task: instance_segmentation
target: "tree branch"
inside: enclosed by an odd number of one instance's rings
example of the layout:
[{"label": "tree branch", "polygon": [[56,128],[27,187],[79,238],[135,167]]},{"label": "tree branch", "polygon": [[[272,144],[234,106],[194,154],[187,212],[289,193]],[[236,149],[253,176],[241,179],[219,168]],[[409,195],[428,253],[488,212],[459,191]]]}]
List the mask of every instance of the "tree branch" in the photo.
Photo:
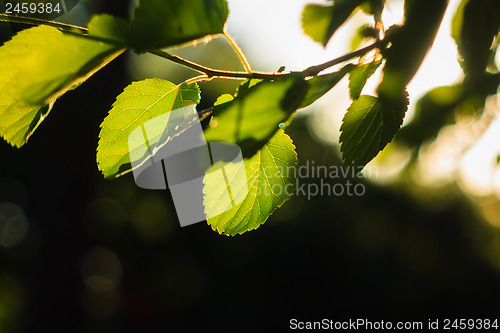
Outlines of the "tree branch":
[{"label": "tree branch", "polygon": [[246,72],[218,70],[201,65],[171,54],[159,49],[148,51],[151,53],[164,58],[205,75],[207,79],[215,78],[238,79],[258,79],[271,80],[279,77],[283,77],[300,74],[305,77],[314,76],[327,69],[341,63],[363,55],[376,48],[380,48],[388,44],[388,40],[378,40],[372,44],[319,65],[312,66],[302,71],[285,73],[273,73],[255,72],[255,71],[248,73]]},{"label": "tree branch", "polygon": [[384,40],[377,40],[377,41],[367,46],[344,55],[332,60],[331,60],[319,65],[312,66],[301,72],[308,76],[316,76],[321,72],[331,67],[346,61],[363,55],[376,48],[380,48],[388,44],[388,41]]},{"label": "tree branch", "polygon": [[274,79],[288,74],[275,74],[259,72],[251,72],[251,73],[235,71],[230,71],[213,69],[190,61],[174,55],[162,50],[158,49],[154,50],[149,50],[148,52],[155,55],[165,58],[173,62],[196,71],[200,73],[204,74],[209,78],[217,78],[240,79]]},{"label": "tree branch", "polygon": [[[367,46],[339,57],[318,65],[312,66],[302,71],[285,73],[268,73],[251,71],[250,66],[247,61],[242,52],[237,52],[247,72],[219,70],[207,67],[171,54],[160,49],[150,50],[148,52],[167,59],[171,61],[196,71],[204,75],[196,78],[209,80],[215,78],[220,78],[241,80],[246,79],[257,79],[270,80],[285,76],[296,75],[302,75],[305,77],[316,76],[321,72],[338,64],[363,55],[374,49],[383,47],[389,43],[386,37],[385,39],[377,41]],[[27,17],[10,15],[11,14],[0,14],[0,21],[37,25],[45,25],[53,27],[78,36],[115,44],[118,42],[97,37],[88,35],[88,29],[83,27],[52,21]],[[236,51],[240,50],[238,46],[226,32],[226,37]]]}]

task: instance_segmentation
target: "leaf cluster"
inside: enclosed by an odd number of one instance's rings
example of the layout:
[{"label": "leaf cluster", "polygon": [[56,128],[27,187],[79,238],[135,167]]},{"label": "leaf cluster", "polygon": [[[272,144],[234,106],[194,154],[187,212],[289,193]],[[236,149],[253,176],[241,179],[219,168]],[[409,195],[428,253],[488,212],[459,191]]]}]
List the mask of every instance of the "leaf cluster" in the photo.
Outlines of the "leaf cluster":
[{"label": "leaf cluster", "polygon": [[[276,188],[293,188],[295,180],[291,175],[280,173],[284,169],[296,167],[298,162],[293,143],[284,131],[292,121],[297,110],[311,105],[348,76],[351,104],[344,117],[340,137],[342,157],[346,165],[365,166],[392,140],[402,125],[409,103],[406,87],[418,70],[432,45],[448,5],[448,0],[405,0],[404,24],[384,29],[381,20],[386,0],[338,0],[306,5],[303,12],[302,25],[304,32],[325,47],[339,28],[358,10],[373,17],[373,24],[359,27],[355,45],[371,39],[373,43],[340,57],[298,72],[285,73],[283,67],[275,73],[253,72],[243,53],[225,29],[228,15],[227,0],[141,0],[130,21],[104,14],[92,17],[86,28],[45,21],[40,25],[20,32],[0,48],[0,135],[13,146],[23,146],[63,94],[76,88],[128,49],[138,53],[148,52],[199,72],[199,76],[178,84],[156,78],[130,83],[118,97],[101,125],[97,154],[98,168],[106,178],[118,177],[150,160],[160,148],[178,136],[184,129],[171,126],[171,111],[199,104],[202,94],[196,82],[216,78],[245,80],[233,95],[221,95],[211,110],[200,112],[211,116],[210,124],[204,131],[205,139],[210,142],[222,141],[237,144],[242,151],[247,182],[250,188],[247,197],[230,210],[220,196],[225,188],[221,179],[206,176],[204,180],[204,203],[209,225],[220,233],[233,235],[257,228],[291,196],[290,191],[277,193]],[[465,103],[473,103],[479,110],[488,95],[495,93],[500,82],[500,75],[492,62],[498,43],[498,31],[500,27],[500,7],[496,0],[463,0],[453,20],[453,34],[461,55],[465,76],[464,81],[454,86],[434,89],[417,102],[416,119],[402,130],[396,140],[416,146],[433,137],[449,119],[449,115]],[[167,48],[225,35],[247,71],[240,72],[212,69],[168,53]],[[383,78],[378,87],[376,96],[363,95],[363,88],[377,70],[381,70]],[[130,133],[157,118],[144,140],[130,142]],[[38,24],[41,20],[0,15],[0,20]],[[326,74],[321,72],[353,59],[358,59]],[[186,128],[196,121],[195,117],[184,122]]]}]

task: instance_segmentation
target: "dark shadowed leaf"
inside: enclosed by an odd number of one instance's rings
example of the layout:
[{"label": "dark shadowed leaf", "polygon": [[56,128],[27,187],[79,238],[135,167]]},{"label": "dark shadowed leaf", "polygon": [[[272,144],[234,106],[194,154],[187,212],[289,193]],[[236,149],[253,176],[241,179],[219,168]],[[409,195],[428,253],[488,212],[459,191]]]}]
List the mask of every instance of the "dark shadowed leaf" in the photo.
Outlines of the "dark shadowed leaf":
[{"label": "dark shadowed leaf", "polygon": [[463,58],[463,63],[465,74],[476,80],[482,76],[485,71],[491,51],[490,50],[494,37],[498,34],[500,26],[500,1],[496,0],[463,0],[459,6],[452,22],[452,35],[458,46],[459,51]]},{"label": "dark shadowed leaf", "polygon": [[361,4],[360,8],[365,12],[369,14],[374,15],[375,22],[381,22],[381,18],[382,14],[385,4],[386,0],[368,0]]},{"label": "dark shadowed leaf", "polygon": [[349,76],[349,85],[350,95],[351,99],[355,100],[360,96],[363,89],[367,81],[375,72],[381,64],[381,59],[377,59],[372,62],[368,64],[356,67],[350,71]]},{"label": "dark shadowed leaf", "polygon": [[448,0],[427,0],[423,1],[419,0],[407,0],[405,3],[405,18],[403,26],[394,26],[388,29],[385,36],[391,40],[391,47],[383,52],[384,56],[386,60],[384,68],[384,79],[379,90],[388,95],[393,94],[398,95],[406,86],[414,76],[432,45],[449,2]]},{"label": "dark shadowed leaf", "polygon": [[401,129],[396,136],[396,141],[404,143],[409,146],[414,146],[418,147],[426,141],[436,137],[442,127],[447,124],[453,122],[453,112],[455,108],[464,98],[464,93],[462,85],[446,86],[435,88],[424,95],[416,104],[414,116],[410,123]]},{"label": "dark shadowed leaf", "polygon": [[336,72],[318,76],[313,77],[307,81],[309,88],[305,97],[301,104],[300,108],[303,108],[309,106],[324,95],[340,82],[347,73],[355,67],[352,65],[347,65],[343,67],[343,68]]},{"label": "dark shadowed leaf", "polygon": [[325,46],[338,28],[346,21],[360,3],[364,2],[361,0],[337,0],[330,4],[309,4],[305,6],[302,16],[302,26],[305,33],[315,41],[320,43]]},{"label": "dark shadowed leaf", "polygon": [[181,1],[163,0],[140,0],[139,6],[134,10],[134,17],[131,23],[132,47],[140,50],[144,50],[156,48],[162,48],[189,42],[195,40],[211,35],[223,33],[224,26],[228,15],[228,9],[226,0],[185,0]]},{"label": "dark shadowed leaf", "polygon": [[367,41],[369,39],[377,39],[379,36],[379,30],[371,25],[367,24],[366,24],[357,28],[351,40],[350,47],[353,51],[361,46],[363,42]]},{"label": "dark shadowed leaf", "polygon": [[488,96],[496,94],[500,83],[500,74],[485,75],[480,82],[473,84],[465,82],[457,85],[440,87],[433,89],[427,93],[416,103],[414,116],[411,121],[400,130],[396,136],[396,140],[408,146],[417,148],[425,142],[434,139],[438,134],[442,127],[455,122],[455,116],[463,112],[468,112],[480,113],[484,110],[484,105]]},{"label": "dark shadowed leaf", "polygon": [[389,103],[372,96],[363,95],[353,102],[349,108],[343,119],[340,138],[342,156],[343,160],[346,165],[364,166],[374,158],[392,139],[400,127],[407,109],[408,103],[408,98],[406,93],[402,97],[399,104]]}]

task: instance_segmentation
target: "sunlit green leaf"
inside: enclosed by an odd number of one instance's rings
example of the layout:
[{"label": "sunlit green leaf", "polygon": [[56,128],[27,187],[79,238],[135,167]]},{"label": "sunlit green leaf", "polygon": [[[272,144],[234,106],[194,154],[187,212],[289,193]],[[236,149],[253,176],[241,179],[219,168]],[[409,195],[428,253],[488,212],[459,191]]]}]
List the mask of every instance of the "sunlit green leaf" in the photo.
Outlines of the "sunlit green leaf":
[{"label": "sunlit green leaf", "polygon": [[325,46],[338,28],[344,23],[357,7],[359,5],[364,1],[360,0],[336,0],[331,4],[307,4],[304,9],[302,16],[302,26],[305,33],[315,41],[320,43]]},{"label": "sunlit green leaf", "polygon": [[358,48],[362,45],[362,43],[368,39],[377,39],[379,36],[379,30],[371,25],[367,24],[366,24],[357,28],[354,33],[351,40],[350,47],[353,51],[354,50]]},{"label": "sunlit green leaf", "polygon": [[491,95],[496,94],[500,84],[500,74],[485,75],[480,82],[473,84],[463,83],[451,86],[438,87],[431,90],[422,97],[416,102],[414,115],[409,123],[403,127],[397,134],[395,139],[411,147],[418,147],[427,141],[434,139],[445,125],[454,123],[456,115],[459,115],[464,112],[471,113],[479,113],[483,111],[487,97]]},{"label": "sunlit green leaf", "polygon": [[498,34],[500,26],[500,2],[497,0],[463,0],[459,6],[452,22],[452,34],[458,46],[458,49],[464,60],[464,69],[466,74],[471,76],[475,79],[480,78],[485,71],[490,55],[490,50],[494,37]]},{"label": "sunlit green leaf", "polygon": [[258,150],[278,131],[280,123],[286,122],[301,103],[307,90],[307,83],[301,77],[288,77],[287,79],[258,83],[248,88],[249,80],[239,88],[237,96],[232,101],[215,106],[213,113],[214,118],[205,132],[205,137],[207,141],[236,143],[242,149],[244,157],[250,157]]},{"label": "sunlit green leaf", "polygon": [[[132,83],[118,96],[111,109],[101,126],[100,138],[97,151],[97,161],[99,168],[106,178],[114,177],[119,173],[130,169],[129,143],[128,139],[133,130],[155,117],[166,114],[170,111],[189,105],[196,104],[200,101],[200,94],[198,86],[194,84],[178,86],[168,81],[157,79],[149,79]],[[137,144],[134,148],[134,156],[147,156],[148,147],[153,147],[159,144],[167,125],[167,121],[165,121],[148,132],[148,140]]]},{"label": "sunlit green leaf", "polygon": [[[52,38],[43,40],[44,47],[32,53],[23,60],[23,66],[17,75],[17,87],[26,103],[37,104],[47,103],[59,97],[67,91],[75,88],[84,82],[96,72],[118,56],[125,50],[122,46],[91,40],[87,38],[62,33],[53,28],[47,28],[55,30]],[[103,27],[99,23],[100,19],[107,19],[101,16],[92,20],[91,28],[99,28],[98,33],[103,33]],[[34,33],[32,38],[39,38]],[[93,34],[92,29],[88,33]]]},{"label": "sunlit green leaf", "polygon": [[301,104],[300,108],[302,108],[310,105],[320,98],[324,95],[340,82],[347,73],[355,67],[352,65],[347,65],[340,69],[339,71],[323,75],[313,77],[307,81],[309,88],[305,97]]},{"label": "sunlit green leaf", "polygon": [[33,132],[43,119],[50,111],[51,105],[28,105],[22,100],[21,95],[14,85],[18,74],[23,68],[25,59],[29,57],[32,53],[37,53],[43,50],[45,41],[52,40],[58,36],[59,32],[55,29],[42,26],[19,32],[15,37],[0,48],[0,134],[9,143],[14,146],[20,147],[24,145]]},{"label": "sunlit green leaf", "polygon": [[96,15],[92,17],[88,24],[89,34],[93,36],[108,39],[125,45],[128,43],[130,31],[129,24],[126,20],[106,14],[102,14],[100,15]]},{"label": "sunlit green leaf", "polygon": [[[124,49],[115,43],[106,43],[63,33],[52,27],[40,26],[22,31],[0,48],[0,133],[5,140],[18,147],[23,145],[48,113],[56,99],[67,91],[79,85],[121,53]],[[94,17],[89,24],[89,34],[98,37],[116,39],[113,24],[121,25],[123,22],[105,15]]]},{"label": "sunlit green leaf", "polygon": [[377,59],[372,62],[365,65],[359,66],[350,71],[349,76],[349,87],[351,99],[355,100],[360,96],[363,89],[367,81],[375,72],[381,64],[381,59]]},{"label": "sunlit green leaf", "polygon": [[131,45],[135,48],[141,50],[156,48],[162,48],[188,42],[202,38],[208,35],[219,34],[223,32],[224,27],[228,14],[228,9],[226,0],[185,0],[181,1],[163,0],[140,0],[139,6],[134,12],[134,17],[131,23],[132,37]]},{"label": "sunlit green leaf", "polygon": [[341,132],[340,138],[342,157],[346,165],[364,166],[376,156],[392,139],[400,127],[404,118],[408,103],[407,94],[401,98],[400,105],[383,101],[373,96],[363,95],[352,103],[344,117]]},{"label": "sunlit green leaf", "polygon": [[[294,193],[296,186],[296,170],[298,162],[294,146],[291,139],[280,129],[253,157],[244,160],[247,177],[248,194],[242,202],[222,214],[208,219],[208,223],[213,229],[222,234],[233,235],[240,234],[257,228],[266,221],[276,208],[281,207],[290,197]],[[207,216],[213,215],[213,211],[224,211],[227,207],[220,207],[221,204],[228,204],[220,198],[226,190],[226,181],[221,177],[204,177],[204,203]],[[231,183],[235,179],[229,179],[229,185],[234,188]]]}]

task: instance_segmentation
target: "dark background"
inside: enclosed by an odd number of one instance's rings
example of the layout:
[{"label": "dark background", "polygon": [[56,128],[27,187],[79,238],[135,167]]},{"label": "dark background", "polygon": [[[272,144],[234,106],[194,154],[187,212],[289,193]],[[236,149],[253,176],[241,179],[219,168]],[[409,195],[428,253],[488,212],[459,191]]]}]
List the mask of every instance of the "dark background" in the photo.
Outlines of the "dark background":
[{"label": "dark background", "polygon": [[[307,321],[329,318],[336,321],[361,318],[377,321],[413,320],[425,322],[437,318],[499,318],[500,276],[492,258],[497,258],[499,233],[481,220],[470,202],[455,187],[416,197],[401,186],[379,186],[366,182],[366,194],[361,197],[316,197],[312,199],[294,197],[257,230],[235,237],[220,236],[204,223],[182,228],[178,224],[169,191],[149,191],[135,187],[131,174],[116,180],[104,180],[97,168],[95,157],[100,125],[115,98],[130,81],[126,69],[126,57],[122,56],[76,90],[62,97],[25,147],[16,149],[0,141],[0,203],[14,204],[22,209],[28,221],[29,231],[24,241],[13,248],[0,247],[0,332],[161,332],[265,332],[286,331],[292,318]],[[315,160],[317,165],[340,165],[337,148],[321,144],[309,133],[305,117],[296,120],[287,131],[294,140],[300,160]],[[118,8],[116,4],[94,5],[92,9],[126,17],[129,7]],[[204,96],[201,107],[209,106],[216,96]],[[430,196],[436,198],[433,205],[421,197]]]}]

